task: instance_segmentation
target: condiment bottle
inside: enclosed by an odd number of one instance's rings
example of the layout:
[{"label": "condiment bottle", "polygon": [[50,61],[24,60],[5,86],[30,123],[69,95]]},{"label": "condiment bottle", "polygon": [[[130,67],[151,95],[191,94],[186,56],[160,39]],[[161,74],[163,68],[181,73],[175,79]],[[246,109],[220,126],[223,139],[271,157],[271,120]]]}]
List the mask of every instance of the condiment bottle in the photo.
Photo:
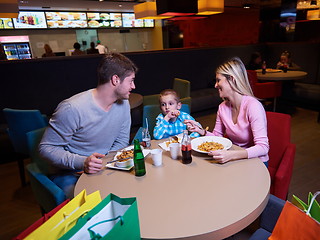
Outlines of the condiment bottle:
[{"label": "condiment bottle", "polygon": [[150,148],[151,144],[151,139],[150,134],[148,128],[143,128],[142,135],[142,141],[144,145],[143,146],[147,148]]},{"label": "condiment bottle", "polygon": [[134,142],[134,159],[133,157],[134,162],[135,172],[135,176],[144,176],[146,173],[144,157],[143,152],[142,152],[140,144],[138,139],[135,139]]},{"label": "condiment bottle", "polygon": [[183,132],[183,136],[181,145],[182,155],[182,163],[185,164],[190,164],[192,162],[191,149],[191,142],[190,138],[188,134],[188,130],[184,130]]},{"label": "condiment bottle", "polygon": [[262,74],[266,74],[266,70],[267,66],[266,65],[266,61],[263,61],[262,66]]}]

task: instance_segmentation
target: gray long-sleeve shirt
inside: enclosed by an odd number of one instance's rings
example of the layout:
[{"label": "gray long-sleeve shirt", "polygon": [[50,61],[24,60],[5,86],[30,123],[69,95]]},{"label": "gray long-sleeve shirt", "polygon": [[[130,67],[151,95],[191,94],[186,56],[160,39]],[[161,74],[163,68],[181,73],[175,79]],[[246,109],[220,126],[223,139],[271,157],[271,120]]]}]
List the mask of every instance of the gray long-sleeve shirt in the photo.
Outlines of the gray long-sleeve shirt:
[{"label": "gray long-sleeve shirt", "polygon": [[94,101],[92,89],[78,94],[61,102],[50,120],[49,125],[45,132],[40,144],[39,149],[41,157],[49,162],[51,166],[49,174],[55,173],[67,170],[83,170],[84,160],[94,152],[105,154],[111,150],[116,150],[128,146],[131,123],[130,108],[128,100],[119,101],[114,103],[110,110],[107,112],[100,108]]}]

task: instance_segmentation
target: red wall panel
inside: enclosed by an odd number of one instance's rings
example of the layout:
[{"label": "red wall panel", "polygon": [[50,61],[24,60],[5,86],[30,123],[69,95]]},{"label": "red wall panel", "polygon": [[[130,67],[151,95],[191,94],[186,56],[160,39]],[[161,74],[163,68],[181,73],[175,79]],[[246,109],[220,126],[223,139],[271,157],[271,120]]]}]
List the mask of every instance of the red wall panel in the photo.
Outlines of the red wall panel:
[{"label": "red wall panel", "polygon": [[258,43],[259,37],[259,9],[226,8],[224,13],[211,16],[205,19],[193,20],[175,21],[173,24],[178,25],[184,36],[184,47],[220,46],[250,44]]}]

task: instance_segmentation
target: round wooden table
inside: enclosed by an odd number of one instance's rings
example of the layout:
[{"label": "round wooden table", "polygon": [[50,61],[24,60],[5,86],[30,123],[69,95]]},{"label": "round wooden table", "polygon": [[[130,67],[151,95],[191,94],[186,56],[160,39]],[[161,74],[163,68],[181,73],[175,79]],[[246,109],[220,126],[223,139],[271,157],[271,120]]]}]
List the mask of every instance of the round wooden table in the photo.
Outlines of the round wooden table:
[{"label": "round wooden table", "polygon": [[[89,193],[99,190],[103,199],[111,192],[120,197],[137,197],[141,235],[143,239],[214,239],[224,239],[244,229],[258,217],[265,207],[268,200],[270,184],[270,177],[267,168],[258,158],[242,160],[221,164],[211,163],[208,155],[193,152],[193,162],[188,165],[181,164],[181,160],[172,160],[169,152],[163,151],[163,165],[159,167],[152,166],[150,153],[145,159],[146,163],[146,175],[142,177],[135,177],[134,171],[127,171],[106,169],[96,174],[82,174],[75,187],[75,195],[84,189]],[[163,141],[152,140],[152,148],[159,148],[158,143]],[[114,156],[107,156],[104,161],[110,160]]]},{"label": "round wooden table", "polygon": [[266,72],[266,74],[262,74],[262,72],[258,70],[257,72],[257,76],[258,80],[263,81],[286,81],[299,80],[304,79],[307,75],[307,73],[302,71],[287,71],[285,74],[283,71],[277,72]]},{"label": "round wooden table", "polygon": [[139,106],[143,103],[143,96],[141,94],[135,93],[130,93],[129,97],[129,101],[130,107],[131,109],[135,108]]}]

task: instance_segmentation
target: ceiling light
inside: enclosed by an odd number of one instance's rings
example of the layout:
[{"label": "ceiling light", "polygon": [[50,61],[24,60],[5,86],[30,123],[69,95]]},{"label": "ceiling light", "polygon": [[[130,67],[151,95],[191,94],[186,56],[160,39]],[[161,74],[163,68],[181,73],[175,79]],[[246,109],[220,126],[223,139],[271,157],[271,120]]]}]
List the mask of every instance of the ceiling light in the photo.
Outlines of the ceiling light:
[{"label": "ceiling light", "polygon": [[0,2],[0,18],[18,18],[19,10],[18,5],[18,1],[16,0],[5,0]]},{"label": "ceiling light", "polygon": [[136,19],[164,19],[172,17],[173,16],[165,16],[157,15],[156,2],[147,2],[143,3],[134,5],[135,20]]},{"label": "ceiling light", "polygon": [[248,9],[252,8],[251,7],[251,4],[243,4],[243,8]]},{"label": "ceiling light", "polygon": [[156,0],[156,4],[157,14],[159,15],[163,15],[172,16],[172,15],[176,16],[180,16],[193,15],[197,13],[198,13],[198,0]]},{"label": "ceiling light", "polygon": [[224,11],[224,0],[198,0],[198,15],[209,15],[223,13]]}]

